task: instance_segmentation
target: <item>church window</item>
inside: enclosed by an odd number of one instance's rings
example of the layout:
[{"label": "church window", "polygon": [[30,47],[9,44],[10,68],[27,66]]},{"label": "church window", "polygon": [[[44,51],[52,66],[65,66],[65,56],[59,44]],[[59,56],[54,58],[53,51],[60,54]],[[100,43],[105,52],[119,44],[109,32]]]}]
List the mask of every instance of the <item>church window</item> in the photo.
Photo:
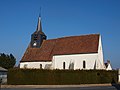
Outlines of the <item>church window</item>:
[{"label": "church window", "polygon": [[83,61],[83,68],[86,68],[86,63],[87,62]]},{"label": "church window", "polygon": [[63,62],[63,69],[65,69],[65,62]]},{"label": "church window", "polygon": [[25,70],[27,68],[27,64],[25,64],[24,66]]},{"label": "church window", "polygon": [[34,36],[34,40],[37,40],[38,35],[36,33]]},{"label": "church window", "polygon": [[40,64],[40,69],[42,69],[42,64]]}]

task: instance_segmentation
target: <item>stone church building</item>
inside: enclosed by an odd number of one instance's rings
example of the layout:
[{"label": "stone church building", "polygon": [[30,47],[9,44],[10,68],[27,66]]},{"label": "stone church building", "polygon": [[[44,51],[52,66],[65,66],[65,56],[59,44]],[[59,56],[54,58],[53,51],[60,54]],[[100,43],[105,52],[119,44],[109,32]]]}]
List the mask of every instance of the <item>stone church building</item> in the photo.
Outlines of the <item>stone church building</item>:
[{"label": "stone church building", "polygon": [[[101,35],[99,34],[93,34],[76,36],[72,36],[64,37],[53,39],[47,39],[47,37],[43,31],[42,32],[41,17],[39,17],[36,31],[31,35],[31,39],[30,43],[23,56],[20,62],[20,68],[24,68],[39,69],[75,69],[73,70],[79,69],[83,69],[87,70],[92,69],[107,69],[105,66],[103,58],[103,53],[102,46]],[[111,67],[110,69],[112,69]]]}]

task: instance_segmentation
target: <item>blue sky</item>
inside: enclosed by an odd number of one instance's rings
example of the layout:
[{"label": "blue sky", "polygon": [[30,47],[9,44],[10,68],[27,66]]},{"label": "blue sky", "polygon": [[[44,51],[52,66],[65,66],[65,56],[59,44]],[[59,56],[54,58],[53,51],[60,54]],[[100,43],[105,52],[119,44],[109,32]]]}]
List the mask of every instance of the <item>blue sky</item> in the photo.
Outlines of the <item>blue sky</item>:
[{"label": "blue sky", "polygon": [[15,56],[17,60],[17,64],[18,64],[24,53],[30,41],[31,35],[36,29],[38,17],[40,9],[40,7],[42,8],[41,12],[42,20],[42,26],[43,30],[49,39],[61,37],[66,36],[73,36],[78,35],[89,34],[100,33],[102,37],[103,48],[104,54],[104,60],[110,60],[113,67],[114,68],[120,68],[120,0],[0,0],[0,52],[3,53],[9,54],[11,53]]}]

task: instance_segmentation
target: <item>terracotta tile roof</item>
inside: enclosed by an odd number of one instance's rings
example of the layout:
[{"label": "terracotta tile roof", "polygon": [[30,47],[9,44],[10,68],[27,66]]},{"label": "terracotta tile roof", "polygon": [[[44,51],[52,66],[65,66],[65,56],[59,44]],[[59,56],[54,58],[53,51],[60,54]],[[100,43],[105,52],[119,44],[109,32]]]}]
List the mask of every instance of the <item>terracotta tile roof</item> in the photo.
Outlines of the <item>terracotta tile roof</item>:
[{"label": "terracotta tile roof", "polygon": [[51,61],[53,56],[55,55],[59,55],[74,54],[92,53],[97,53],[98,51],[99,35],[100,34],[91,34],[89,35],[75,36],[65,37],[54,39],[48,40],[44,40],[40,48],[31,48],[29,45],[28,47],[22,58],[21,62],[28,61]]}]

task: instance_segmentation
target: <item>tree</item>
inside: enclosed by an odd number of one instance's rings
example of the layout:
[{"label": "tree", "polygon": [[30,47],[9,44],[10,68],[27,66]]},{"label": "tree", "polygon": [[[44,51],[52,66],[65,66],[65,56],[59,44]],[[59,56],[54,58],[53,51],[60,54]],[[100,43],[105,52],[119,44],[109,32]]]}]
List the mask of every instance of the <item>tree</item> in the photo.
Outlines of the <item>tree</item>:
[{"label": "tree", "polygon": [[0,66],[6,69],[8,69],[13,68],[16,62],[16,58],[11,54],[10,55],[2,53],[0,53]]}]

